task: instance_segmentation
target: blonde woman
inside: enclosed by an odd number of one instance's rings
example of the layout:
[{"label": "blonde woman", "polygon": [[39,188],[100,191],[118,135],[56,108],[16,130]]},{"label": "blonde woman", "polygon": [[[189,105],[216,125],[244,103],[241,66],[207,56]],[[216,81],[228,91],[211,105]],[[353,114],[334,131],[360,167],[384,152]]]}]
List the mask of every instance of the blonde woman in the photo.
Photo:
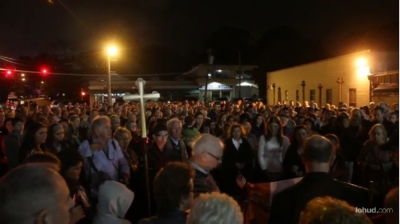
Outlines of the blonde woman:
[{"label": "blonde woman", "polygon": [[369,136],[369,140],[366,141],[358,157],[357,161],[362,171],[363,186],[369,186],[369,181],[373,181],[375,189],[384,196],[385,192],[389,186],[389,171],[392,166],[392,162],[390,156],[389,150],[382,150],[380,146],[388,141],[387,134],[385,127],[381,124],[376,124],[370,129]]},{"label": "blonde woman", "polygon": [[113,135],[113,137],[118,143],[126,159],[132,170],[136,170],[137,168],[138,162],[138,158],[134,151],[129,147],[130,143],[132,139],[131,133],[127,128],[123,127],[118,127],[120,128],[117,128]]}]

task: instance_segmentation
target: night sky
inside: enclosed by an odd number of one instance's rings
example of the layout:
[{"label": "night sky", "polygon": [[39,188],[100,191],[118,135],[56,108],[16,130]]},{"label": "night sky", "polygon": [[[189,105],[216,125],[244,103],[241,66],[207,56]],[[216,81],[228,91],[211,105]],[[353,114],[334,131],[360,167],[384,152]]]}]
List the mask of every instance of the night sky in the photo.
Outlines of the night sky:
[{"label": "night sky", "polygon": [[393,0],[286,0],[246,0],[240,1],[214,0],[62,0],[64,8],[59,0],[0,0],[0,55],[4,55],[14,57],[25,54],[34,55],[49,48],[50,43],[58,39],[79,41],[86,49],[100,48],[112,40],[127,48],[134,48],[138,46],[155,43],[165,45],[180,51],[200,50],[206,38],[222,26],[243,28],[252,32],[255,38],[261,37],[267,30],[277,26],[285,25],[298,30],[299,34],[308,39],[326,44],[341,41],[347,33],[360,31],[375,27],[383,26],[399,19],[399,0]]}]

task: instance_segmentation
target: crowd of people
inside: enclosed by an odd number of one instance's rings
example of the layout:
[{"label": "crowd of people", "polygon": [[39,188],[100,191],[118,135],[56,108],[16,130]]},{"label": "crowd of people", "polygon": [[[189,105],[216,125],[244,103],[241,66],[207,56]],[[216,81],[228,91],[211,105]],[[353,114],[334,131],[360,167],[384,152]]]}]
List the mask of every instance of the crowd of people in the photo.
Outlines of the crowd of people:
[{"label": "crowd of people", "polygon": [[[0,163],[0,223],[128,223],[151,224],[162,223],[225,224],[241,224],[247,222],[243,204],[247,202],[249,183],[262,183],[301,178],[300,182],[274,195],[268,213],[268,223],[398,223],[398,115],[398,104],[390,106],[384,103],[355,108],[342,103],[320,107],[314,102],[294,103],[285,101],[269,107],[260,102],[239,102],[213,102],[208,104],[197,102],[168,103],[146,102],[145,120],[141,120],[139,106],[135,103],[116,103],[112,106],[94,107],[81,106],[28,108],[21,105],[14,111],[0,111],[0,136],[1,140]],[[384,216],[354,212],[357,207],[393,208],[393,212]],[[147,130],[147,136],[141,136],[142,129]]]}]

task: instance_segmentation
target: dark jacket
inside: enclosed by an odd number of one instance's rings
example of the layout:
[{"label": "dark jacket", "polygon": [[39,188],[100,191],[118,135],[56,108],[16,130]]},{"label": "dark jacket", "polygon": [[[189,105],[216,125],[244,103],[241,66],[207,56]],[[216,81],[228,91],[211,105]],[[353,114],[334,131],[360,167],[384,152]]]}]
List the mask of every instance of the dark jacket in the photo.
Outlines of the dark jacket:
[{"label": "dark jacket", "polygon": [[185,212],[180,211],[176,211],[162,216],[157,216],[145,219],[140,220],[138,223],[139,224],[186,224],[186,219],[188,214]]},{"label": "dark jacket", "polygon": [[5,153],[8,160],[8,166],[9,170],[17,166],[19,162],[19,150],[22,140],[22,136],[14,133],[9,133],[5,138],[4,145],[5,149]]},{"label": "dark jacket", "polygon": [[[234,197],[242,194],[242,189],[239,188],[236,181],[236,178],[240,171],[247,180],[251,180],[252,176],[252,164],[254,156],[250,145],[246,139],[242,138],[242,142],[239,147],[239,149],[236,149],[233,143],[232,138],[228,138],[225,142],[225,147],[221,166],[219,170],[219,176],[217,180],[216,180],[221,191],[222,192]],[[239,170],[235,164],[240,163],[244,164],[243,169]]]},{"label": "dark jacket", "polygon": [[368,207],[368,191],[364,191],[345,183],[334,180],[330,174],[321,172],[313,172],[311,173],[307,173],[300,182],[276,194],[273,198],[270,211],[269,224],[279,223],[292,224],[297,224],[299,220],[300,214],[308,202],[317,197],[331,196],[331,197],[346,201],[351,205],[357,207]]}]

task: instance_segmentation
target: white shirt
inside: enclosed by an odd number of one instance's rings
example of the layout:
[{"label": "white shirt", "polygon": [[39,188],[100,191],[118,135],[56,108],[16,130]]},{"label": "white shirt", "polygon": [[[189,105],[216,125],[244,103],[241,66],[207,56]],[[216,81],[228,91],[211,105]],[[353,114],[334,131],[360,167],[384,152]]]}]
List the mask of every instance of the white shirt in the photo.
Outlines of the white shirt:
[{"label": "white shirt", "polygon": [[240,146],[241,143],[242,145],[242,139],[241,139],[238,141],[232,138],[232,141],[236,149],[238,150]]},{"label": "white shirt", "polygon": [[282,165],[285,154],[289,146],[289,141],[287,137],[283,136],[282,143],[282,147],[278,142],[276,137],[271,138],[267,142],[264,136],[261,136],[259,141],[258,154],[259,163],[262,170],[266,169],[270,172],[280,172],[282,169]]}]

